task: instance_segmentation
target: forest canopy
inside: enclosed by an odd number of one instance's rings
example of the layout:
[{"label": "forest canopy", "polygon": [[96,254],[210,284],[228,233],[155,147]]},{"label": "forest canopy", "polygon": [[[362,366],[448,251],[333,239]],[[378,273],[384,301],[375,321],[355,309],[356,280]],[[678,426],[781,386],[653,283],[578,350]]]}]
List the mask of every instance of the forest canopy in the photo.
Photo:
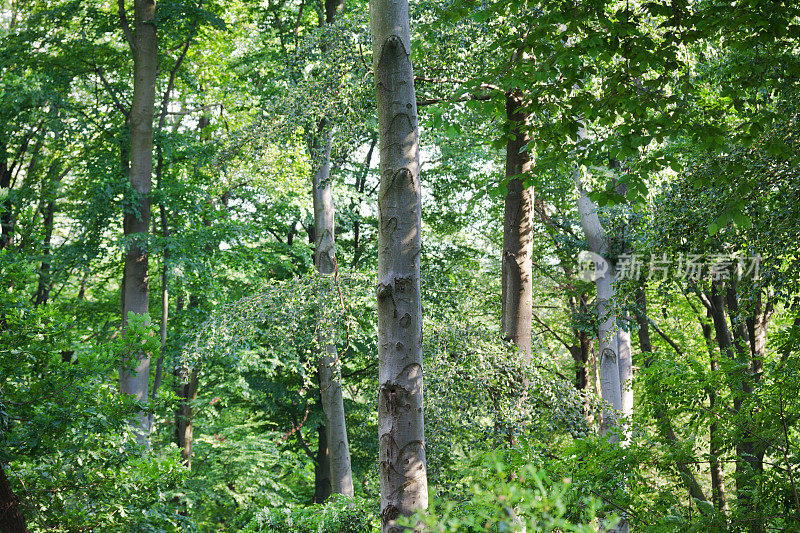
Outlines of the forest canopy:
[{"label": "forest canopy", "polygon": [[457,532],[800,531],[800,3],[788,0],[147,0],[0,0],[0,532]]}]

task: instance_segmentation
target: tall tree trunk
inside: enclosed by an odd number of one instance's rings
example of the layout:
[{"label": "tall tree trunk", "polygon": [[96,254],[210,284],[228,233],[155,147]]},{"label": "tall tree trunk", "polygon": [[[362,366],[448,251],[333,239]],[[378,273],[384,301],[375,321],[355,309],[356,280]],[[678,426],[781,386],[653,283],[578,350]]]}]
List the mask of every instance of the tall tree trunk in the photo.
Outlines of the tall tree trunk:
[{"label": "tall tree trunk", "polygon": [[[606,436],[613,442],[618,442],[620,434],[616,431],[612,431],[617,415],[623,408],[622,394],[620,376],[627,373],[620,370],[619,359],[619,344],[616,332],[616,320],[611,308],[615,295],[613,270],[609,267],[603,275],[599,275],[595,281],[597,296],[599,351],[598,361],[601,385],[601,395],[607,404],[601,426],[601,434]],[[591,252],[601,257],[607,253],[608,247],[606,233],[599,220],[596,206],[589,198],[576,171],[575,179],[578,192],[578,207],[581,225]]]},{"label": "tall tree trunk", "polygon": [[726,284],[725,299],[734,345],[740,368],[735,371],[740,374],[742,396],[736,409],[740,417],[745,417],[742,421],[744,426],[737,436],[737,453],[736,474],[737,494],[747,511],[748,517],[760,519],[750,524],[750,530],[756,532],[765,532],[760,503],[759,487],[760,479],[763,473],[763,446],[757,442],[750,414],[747,410],[742,408],[747,396],[752,394],[754,385],[753,374],[753,351],[749,344],[746,322],[740,311],[737,287],[733,279]]},{"label": "tall tree trunk", "polygon": [[[735,437],[736,465],[735,472],[735,482],[737,505],[749,517],[753,519],[748,525],[748,531],[760,532],[764,530],[761,518],[761,508],[757,494],[759,477],[762,472],[762,455],[756,447],[751,427],[748,427],[749,418],[742,412],[746,399],[752,392],[752,385],[750,373],[750,351],[744,343],[746,332],[738,328],[739,324],[735,317],[738,313],[738,304],[735,293],[720,281],[712,281],[710,296],[706,295],[704,302],[711,315],[720,351],[732,362],[738,362],[726,376],[733,398],[734,412],[740,419],[741,428]],[[732,331],[725,319],[727,302],[728,311],[734,314],[731,318]]]},{"label": "tall tree trunk", "polygon": [[322,503],[328,499],[332,493],[331,474],[329,451],[327,439],[327,430],[325,426],[319,426],[317,430],[318,436],[318,446],[315,461],[315,484],[314,503]]},{"label": "tall tree trunk", "polygon": [[[630,371],[623,366],[631,363],[629,336],[627,348],[627,357],[624,361],[620,356],[620,346],[616,316],[612,310],[613,303],[616,297],[615,278],[612,267],[606,263],[607,270],[603,272],[597,271],[595,280],[598,315],[598,329],[599,349],[598,362],[601,386],[601,395],[605,403],[600,432],[610,443],[618,443],[623,437],[623,443],[627,441],[627,436],[621,433],[617,418],[620,413],[624,414],[623,393],[620,376],[628,376]],[[597,213],[597,207],[589,197],[581,181],[580,169],[575,169],[574,178],[578,194],[578,207],[580,222],[591,252],[602,258],[607,254],[609,247],[608,238]],[[630,527],[624,512],[620,522],[614,529],[603,528],[616,533],[627,533]],[[581,139],[585,134],[585,129],[581,128]]]},{"label": "tall tree trunk", "polygon": [[[326,438],[330,470],[330,482],[333,493],[350,495],[354,495],[350,457],[341,385],[340,365],[335,344],[330,331],[322,331],[318,338],[323,351],[319,359],[318,367],[322,405],[326,421]],[[324,120],[319,127],[324,136],[324,147],[321,164],[313,178],[313,197],[315,220],[315,264],[318,271],[326,275],[335,275],[336,269],[335,246],[335,217],[330,180],[330,155],[331,145],[330,132],[322,132],[327,129]]]},{"label": "tall tree trunk", "polygon": [[10,240],[11,228],[11,204],[10,193],[12,174],[12,168],[9,167],[8,158],[7,145],[5,141],[0,138],[0,189],[5,190],[6,195],[0,202],[0,251],[4,248]]},{"label": "tall tree trunk", "polygon": [[42,259],[39,271],[37,289],[33,299],[34,306],[44,305],[48,301],[51,284],[50,280],[51,258],[51,243],[54,223],[55,203],[55,198],[51,198],[47,200],[43,221],[45,232],[44,239],[42,245]]},{"label": "tall tree trunk", "polygon": [[[330,486],[333,493],[352,496],[354,492],[350,456],[342,394],[340,364],[333,336],[331,331],[320,331],[319,342],[322,349],[318,364],[321,401],[326,421],[325,425]],[[326,275],[336,275],[337,268],[335,242],[335,213],[333,201],[330,170],[331,166],[331,132],[327,119],[320,120],[317,138],[324,142],[320,155],[321,162],[312,179],[315,234],[315,265],[319,273]],[[325,24],[333,24],[338,11],[344,6],[344,0],[325,0]],[[326,46],[323,42],[323,52]]]},{"label": "tall tree trunk", "polygon": [[344,0],[325,0],[325,21],[327,24],[331,24],[335,22],[335,18],[338,13],[343,9],[345,2]]},{"label": "tall tree trunk", "polygon": [[572,356],[574,364],[575,378],[574,384],[576,389],[581,391],[586,390],[589,380],[589,371],[588,367],[591,342],[588,336],[582,331],[574,330],[574,336],[577,343],[570,347],[570,352]]},{"label": "tall tree trunk", "polygon": [[377,291],[378,317],[379,391],[378,399],[379,461],[381,488],[381,522],[384,533],[398,531],[397,516],[408,516],[428,506],[423,406],[422,316],[420,274],[421,234],[421,200],[418,120],[410,51],[409,7],[407,0],[370,0],[370,7],[374,76],[380,132],[380,161],[378,275]]},{"label": "tall tree trunk", "polygon": [[25,519],[21,512],[19,498],[12,490],[5,471],[5,465],[0,464],[0,530],[4,533],[27,533],[27,528]]},{"label": "tall tree trunk", "polygon": [[[196,367],[191,369],[183,364],[176,363],[173,369],[173,389],[176,396],[179,400],[175,413],[175,426],[174,431],[175,441],[180,451],[182,460],[187,467],[191,469],[192,459],[193,433],[193,423],[194,409],[192,403],[197,397],[199,385],[199,371]],[[180,293],[176,299],[176,315],[180,315],[184,308],[184,296]],[[200,299],[195,295],[190,295],[188,309],[196,309],[200,303]]]},{"label": "tall tree trunk", "polygon": [[533,198],[532,189],[524,187],[525,176],[520,175],[530,173],[532,161],[528,151],[522,151],[530,139],[526,131],[527,114],[522,110],[523,103],[522,94],[516,90],[506,94],[506,109],[507,119],[511,127],[511,137],[507,144],[505,173],[508,180],[504,209],[504,222],[502,264],[502,329],[507,340],[512,341],[523,354],[526,362],[530,362],[531,354],[532,288]]},{"label": "tall tree trunk", "polygon": [[[133,43],[134,65],[134,86],[130,117],[130,183],[133,190],[135,210],[124,214],[124,233],[126,237],[137,236],[135,241],[130,243],[125,255],[122,318],[125,328],[129,313],[147,316],[149,311],[148,254],[145,240],[149,230],[150,220],[153,156],[153,118],[155,102],[155,86],[157,71],[157,43],[154,0],[134,0],[134,30]],[[149,354],[140,352],[136,356],[136,361],[124,361],[120,373],[120,387],[122,393],[132,395],[145,405],[148,400],[149,372],[150,363]],[[140,412],[132,422],[141,444],[146,444],[148,419],[146,413]]]},{"label": "tall tree trunk", "polygon": [[[631,338],[630,334],[618,321],[617,342],[618,342],[619,358],[618,366],[621,391],[621,414],[629,421],[633,413],[634,402],[633,387],[633,372],[632,357]],[[629,440],[630,436],[628,433],[625,440]]]},{"label": "tall tree trunk", "polygon": [[[160,349],[155,372],[153,386],[150,397],[154,402],[162,382],[163,368],[165,357],[165,350],[167,342],[167,330],[169,315],[169,271],[170,261],[169,240],[170,234],[165,203],[163,199],[159,206],[160,223],[164,249],[163,248],[160,281],[161,304],[160,309]],[[162,190],[162,179],[164,167],[164,159],[162,147],[157,144],[156,151],[157,155],[155,173],[156,177],[157,189]],[[158,125],[158,133],[163,129],[166,113],[166,95],[164,105]],[[148,435],[152,430],[154,414],[148,415]],[[155,221],[153,227],[153,233],[156,233]],[[181,122],[177,121],[174,132]]]},{"label": "tall tree trunk", "polygon": [[323,137],[323,144],[322,149],[317,145],[315,150],[320,152],[320,164],[312,179],[312,190],[314,211],[315,243],[315,265],[318,271],[323,274],[333,274],[336,268],[335,247],[335,216],[330,179],[330,167],[331,139],[326,120],[322,119],[319,126],[319,136]]},{"label": "tall tree trunk", "polygon": [[195,369],[177,368],[174,373],[175,393],[179,400],[175,415],[175,437],[183,462],[190,469],[192,462],[193,430],[193,422],[194,410],[191,402],[197,399],[197,395],[199,383],[199,372]]}]

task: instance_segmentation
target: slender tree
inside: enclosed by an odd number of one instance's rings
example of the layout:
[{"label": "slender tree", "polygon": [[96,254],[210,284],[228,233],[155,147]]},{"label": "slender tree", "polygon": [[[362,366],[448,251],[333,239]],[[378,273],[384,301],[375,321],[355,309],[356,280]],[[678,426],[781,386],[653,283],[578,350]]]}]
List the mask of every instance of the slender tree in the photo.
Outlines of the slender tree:
[{"label": "slender tree", "polygon": [[[644,286],[638,286],[636,292],[636,299],[637,311],[636,318],[638,329],[639,346],[642,353],[642,363],[645,368],[649,367],[655,362],[649,330],[650,326],[647,311],[647,300]],[[656,425],[661,435],[670,445],[677,446],[679,442],[666,408],[666,402],[658,401],[654,407]],[[688,463],[678,460],[675,465],[688,492],[693,499],[708,504],[707,498]],[[703,514],[708,514],[706,506],[698,507]]]},{"label": "slender tree", "polygon": [[[604,273],[598,269],[595,281],[597,296],[599,351],[598,363],[601,383],[601,394],[609,409],[605,410],[600,432],[615,443],[620,437],[616,431],[611,431],[618,412],[622,410],[622,396],[620,383],[619,354],[619,344],[615,329],[615,318],[611,308],[614,292],[614,273],[609,267]],[[591,252],[601,257],[607,253],[609,245],[606,233],[598,217],[596,205],[592,202],[583,186],[580,176],[576,174],[575,180],[578,193],[578,209],[582,228]]]},{"label": "slender tree", "polygon": [[[330,485],[332,493],[354,495],[350,455],[342,393],[340,367],[336,347],[329,332],[322,331],[319,339],[322,350],[319,360],[318,369],[321,399],[325,420],[328,465],[330,470]],[[321,161],[312,179],[315,233],[315,265],[319,273],[326,275],[335,275],[337,270],[335,242],[335,211],[333,202],[330,169],[331,169],[331,147],[332,139],[329,121],[323,118],[320,122],[318,130],[323,142],[322,149],[318,150]],[[325,0],[325,24],[333,24],[337,13],[343,6],[344,0]],[[323,42],[323,51],[327,48]]]},{"label": "slender tree", "polygon": [[502,264],[502,328],[506,338],[517,346],[528,362],[531,356],[532,284],[533,207],[533,195],[530,187],[526,187],[524,174],[528,173],[532,165],[532,160],[526,146],[530,139],[525,131],[527,116],[522,108],[524,104],[521,92],[513,91],[506,94],[506,112],[511,131],[507,146],[505,174],[508,181],[504,207],[504,222]]},{"label": "slender tree", "polygon": [[[598,265],[595,275],[596,294],[598,314],[599,359],[598,363],[601,385],[601,395],[606,404],[601,425],[601,433],[612,443],[619,442],[621,436],[617,419],[620,412],[624,414],[622,378],[630,374],[631,370],[623,366],[631,364],[630,337],[625,338],[620,349],[620,336],[617,329],[616,316],[612,308],[616,294],[614,270],[606,263],[604,272]],[[607,234],[600,221],[595,203],[590,199],[582,183],[580,169],[576,169],[574,177],[578,195],[578,207],[580,222],[590,250],[599,261],[609,251],[609,240]],[[604,530],[620,533],[627,533],[630,529],[625,513],[616,528]],[[621,352],[625,352],[625,357],[621,357]],[[586,133],[582,127],[581,132]]]},{"label": "slender tree", "polygon": [[[330,336],[330,332],[322,331],[319,340],[323,350],[319,359],[318,370],[323,411],[325,416],[331,489],[333,493],[354,495],[350,456],[343,401],[337,349]],[[330,132],[325,135],[323,159],[313,179],[313,194],[315,221],[315,266],[320,274],[335,275],[336,267],[334,230],[335,217],[330,180]]]},{"label": "slender tree", "polygon": [[409,7],[407,0],[371,0],[370,7],[374,75],[380,131],[379,143],[380,159],[378,270],[377,297],[378,303],[379,409],[379,463],[381,487],[381,522],[383,532],[398,531],[397,517],[410,515],[428,505],[423,407],[422,324],[420,273],[421,231],[421,201],[418,120],[410,51]]},{"label": "slender tree", "polygon": [[[130,126],[130,170],[129,175],[132,200],[124,215],[124,236],[130,239],[125,254],[122,297],[122,313],[123,327],[126,327],[130,313],[147,316],[149,312],[148,256],[146,238],[150,223],[153,158],[153,120],[155,101],[155,87],[157,72],[157,40],[155,14],[156,4],[154,0],[134,0],[134,29],[130,31],[125,13],[124,1],[120,0],[120,14],[123,30],[132,50],[134,61],[133,95],[129,118]],[[150,360],[148,353],[138,352],[135,361],[125,360],[120,371],[120,388],[122,393],[133,395],[142,403],[148,403],[148,393]],[[143,445],[146,440],[148,417],[141,411],[132,422]]]}]

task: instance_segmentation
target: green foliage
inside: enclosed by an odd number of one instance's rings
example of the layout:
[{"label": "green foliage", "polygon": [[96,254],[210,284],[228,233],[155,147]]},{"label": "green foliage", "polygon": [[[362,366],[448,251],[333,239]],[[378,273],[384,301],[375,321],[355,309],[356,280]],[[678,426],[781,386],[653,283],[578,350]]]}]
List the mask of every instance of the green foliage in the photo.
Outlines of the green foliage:
[{"label": "green foliage", "polygon": [[[596,523],[591,523],[598,509],[597,501],[581,498],[576,501],[568,495],[572,489],[570,479],[553,482],[547,474],[531,465],[496,452],[478,456],[470,465],[463,468],[460,483],[464,488],[465,496],[458,501],[434,499],[429,512],[416,515],[409,523],[424,524],[426,530],[443,533],[453,531],[477,532],[482,531],[502,532],[521,531],[550,532],[555,531],[588,533],[597,529]],[[581,515],[588,518],[587,523],[573,522],[568,516],[573,513],[569,508],[581,507]],[[611,526],[615,521],[611,519],[607,523]]]},{"label": "green foliage", "polygon": [[[421,134],[424,245],[420,260],[423,286],[426,448],[432,505],[419,519],[435,531],[585,531],[625,517],[636,531],[797,530],[800,421],[798,343],[800,179],[798,173],[799,6],[787,1],[633,1],[421,0],[412,3],[412,50]],[[385,142],[376,130],[367,1],[348,1],[333,24],[325,24],[324,2],[158,1],[158,50],[151,232],[123,237],[122,213],[142,214],[127,178],[132,59],[116,2],[0,2],[0,441],[0,462],[31,531],[374,531],[379,527],[377,454],[375,297],[377,153]],[[600,407],[596,386],[597,303],[593,286],[576,276],[578,254],[586,245],[576,212],[573,180],[579,167],[610,236],[610,262],[627,253],[651,256],[760,255],[760,279],[745,276],[734,286],[676,277],[620,282],[614,309],[634,339],[635,415],[623,423],[631,442],[618,446],[597,435]],[[529,366],[502,337],[499,325],[503,211],[508,179],[502,168],[507,142],[525,132],[534,167],[521,177],[535,192],[533,243],[534,353]],[[321,332],[330,333],[339,355],[356,496],[313,505],[324,417],[316,374]],[[331,135],[338,271],[336,277],[313,275],[311,174],[319,165],[325,136]],[[124,336],[119,311],[123,251],[136,243],[149,253],[150,316],[130,315]],[[151,357],[151,394],[145,410],[153,419],[149,450],[137,445],[127,422],[145,406],[117,392],[118,369],[141,353]],[[191,468],[174,445],[180,409],[191,411],[193,440]],[[636,342],[639,288],[647,298],[652,352],[644,354]],[[528,118],[523,133],[508,118],[506,96],[517,90]],[[722,288],[726,299],[721,325],[709,320],[711,292]],[[728,505],[718,511],[710,475],[716,461]],[[737,342],[727,352],[718,342],[726,327]],[[766,318],[763,346],[756,353],[756,325]],[[162,288],[166,303],[165,344],[160,339]],[[191,375],[199,385],[196,396],[186,390]],[[689,494],[692,475],[702,495]],[[159,358],[161,387],[153,392]],[[134,3],[124,3],[130,24]]]},{"label": "green foliage", "polygon": [[275,508],[258,511],[254,519],[241,530],[250,533],[295,531],[299,533],[367,533],[378,529],[377,508],[374,501],[360,498],[352,498],[340,495],[334,495],[326,504],[291,508]]},{"label": "green foliage", "polygon": [[54,320],[51,310],[21,310],[17,314],[5,313],[5,332],[0,341],[0,388],[2,395],[3,424],[0,433],[2,447],[1,462],[8,465],[10,475],[26,494],[24,507],[32,530],[73,531],[91,527],[101,527],[107,531],[143,531],[155,528],[177,528],[186,521],[172,510],[172,499],[187,474],[173,446],[153,455],[144,454],[125,422],[140,409],[134,399],[118,395],[114,382],[106,378],[117,370],[122,354],[152,343],[144,317],[134,319],[131,334],[106,346],[89,345],[69,352],[68,328]]}]

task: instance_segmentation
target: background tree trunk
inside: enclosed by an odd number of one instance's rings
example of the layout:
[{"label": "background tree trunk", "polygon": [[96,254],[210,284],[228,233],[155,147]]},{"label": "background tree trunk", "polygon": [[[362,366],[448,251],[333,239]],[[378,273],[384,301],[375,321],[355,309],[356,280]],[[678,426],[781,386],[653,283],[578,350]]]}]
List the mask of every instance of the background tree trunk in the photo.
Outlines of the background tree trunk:
[{"label": "background tree trunk", "polygon": [[[615,318],[610,308],[615,295],[613,284],[614,280],[613,272],[610,268],[595,280],[597,295],[599,351],[598,362],[601,385],[601,395],[610,408],[604,411],[600,434],[607,435],[612,442],[619,441],[619,434],[615,431],[610,432],[617,412],[622,411],[623,406],[620,379],[618,336],[615,331]],[[595,204],[591,201],[582,185],[580,177],[576,175],[576,184],[578,192],[578,203],[580,222],[591,251],[601,257],[607,253],[608,245],[605,231],[600,222]]]},{"label": "background tree trunk", "polygon": [[720,352],[732,362],[739,363],[725,375],[732,393],[734,414],[743,418],[740,423],[741,428],[734,437],[736,457],[735,478],[736,499],[739,507],[746,510],[747,515],[754,520],[748,524],[748,531],[763,532],[763,525],[758,495],[758,481],[763,469],[763,456],[757,448],[749,424],[749,417],[745,417],[742,411],[746,400],[753,391],[750,372],[751,361],[749,348],[744,344],[745,331],[737,330],[738,322],[732,316],[733,334],[726,320],[726,299],[729,314],[738,315],[738,304],[731,288],[726,289],[722,281],[712,281],[710,294],[705,295],[703,301],[711,316]]},{"label": "background tree trunk", "polygon": [[327,430],[325,426],[319,426],[317,430],[318,436],[318,447],[315,460],[315,484],[314,503],[322,503],[329,498],[332,493],[329,449],[327,441]]},{"label": "background tree trunk", "polygon": [[19,505],[19,498],[12,490],[5,471],[5,466],[0,463],[0,530],[4,533],[27,533],[27,528],[25,519],[21,512]]},{"label": "background tree trunk", "polygon": [[[43,220],[45,231],[44,239],[42,245],[42,258],[39,271],[39,275],[37,289],[33,299],[34,306],[44,305],[48,301],[51,284],[50,276],[51,262],[51,243],[54,226],[55,205],[56,201],[54,196],[47,199]],[[55,191],[51,194],[55,195]]]},{"label": "background tree trunk", "polygon": [[[338,355],[330,332],[320,331],[319,342],[323,349],[318,365],[321,399],[326,421],[326,440],[328,447],[327,455],[330,467],[330,485],[333,493],[350,495],[354,494],[350,456],[342,394]],[[327,128],[324,119],[320,125],[320,134],[325,138],[321,164],[313,178],[313,199],[315,219],[315,264],[318,271],[326,275],[335,275],[336,269],[335,246],[335,217],[330,180],[330,161],[331,143],[330,132],[322,133]]]},{"label": "background tree trunk", "polygon": [[13,168],[9,165],[7,147],[6,142],[0,137],[0,189],[6,189],[6,196],[0,203],[0,251],[9,243],[11,234],[11,210],[12,206],[10,197]]},{"label": "background tree trunk", "polygon": [[[617,326],[618,327],[617,336],[619,355],[618,367],[621,392],[621,413],[629,422],[633,412],[634,403],[633,388],[633,374],[632,355],[631,338],[630,334],[618,321]],[[629,440],[630,435],[628,433],[625,440]]]},{"label": "background tree trunk", "polygon": [[506,339],[512,341],[523,354],[526,362],[530,362],[531,352],[532,292],[533,195],[532,190],[524,185],[525,176],[520,178],[520,174],[528,174],[533,163],[528,151],[521,151],[531,139],[525,131],[527,116],[522,109],[523,104],[521,92],[515,91],[506,94],[506,113],[511,129],[512,136],[507,143],[505,175],[508,180],[505,200],[502,263],[502,328]]},{"label": "background tree trunk", "polygon": [[186,373],[186,369],[177,369],[174,376],[175,380],[175,394],[180,399],[175,415],[175,438],[180,451],[182,460],[187,467],[191,469],[192,461],[193,429],[193,417],[194,411],[191,402],[197,399],[197,395],[199,384],[199,373],[195,368]]},{"label": "background tree trunk", "polygon": [[[319,342],[322,349],[318,364],[321,401],[326,421],[325,425],[330,488],[333,493],[352,496],[354,492],[350,455],[342,393],[341,382],[340,364],[332,333],[328,331],[320,331]],[[319,273],[326,275],[336,275],[337,270],[335,240],[335,213],[332,195],[330,168],[332,136],[327,119],[323,118],[319,124],[317,139],[322,139],[324,144],[319,154],[321,162],[312,179],[315,235],[315,265]],[[338,12],[344,5],[344,0],[325,0],[325,24],[332,24]]]},{"label": "background tree trunk", "polygon": [[[639,329],[638,334],[643,363],[647,368],[653,363],[652,347],[649,332],[646,295],[644,287],[639,286],[636,291],[636,302],[638,310],[636,315],[636,319]],[[682,461],[676,461],[676,466],[689,493],[693,499],[707,503],[707,499],[699,483],[687,463]],[[657,426],[663,438],[672,445],[678,445],[678,439],[675,433],[670,419],[663,405],[655,405],[654,412]],[[703,508],[698,507],[701,513],[705,514]]]},{"label": "background tree trunk", "polygon": [[[723,474],[719,460],[721,451],[716,420],[717,391],[713,386],[709,386],[706,391],[709,398],[709,409],[711,422],[709,424],[709,464],[713,505],[724,517],[727,511]],[[709,356],[711,373],[715,373],[717,369],[717,362],[713,339],[710,311],[707,311],[707,320],[701,320],[701,327]]]},{"label": "background tree trunk", "polygon": [[[195,367],[190,369],[181,362],[177,360],[173,370],[173,389],[176,396],[179,400],[175,413],[175,426],[174,431],[175,441],[181,452],[181,456],[185,465],[190,469],[192,464],[193,426],[194,407],[192,403],[197,397],[199,386],[199,369]],[[194,294],[189,296],[189,310],[196,309],[200,304],[200,298]],[[176,300],[176,315],[180,315],[184,307],[184,300],[183,295],[179,294]]]},{"label": "background tree trunk", "polygon": [[410,59],[409,7],[407,0],[371,0],[370,7],[374,74],[380,132],[380,161],[378,273],[377,294],[378,306],[379,408],[379,463],[381,486],[381,522],[384,533],[398,531],[397,516],[409,516],[428,505],[423,407],[422,324],[420,273],[421,231],[421,201],[418,122],[412,65]]},{"label": "background tree trunk", "polygon": [[[124,214],[124,233],[126,237],[137,235],[144,241],[149,230],[150,220],[153,156],[153,119],[155,100],[155,87],[157,71],[157,43],[154,0],[134,0],[134,30],[133,43],[134,65],[134,86],[130,117],[130,183],[133,190],[135,210]],[[123,281],[122,312],[123,328],[127,323],[129,313],[147,316],[149,311],[149,292],[147,243],[133,241],[126,250]],[[124,361],[120,374],[121,393],[133,395],[141,402],[146,404],[148,400],[149,370],[150,365],[149,354],[138,353],[136,362]],[[146,444],[148,417],[141,411],[132,422],[141,443]],[[127,368],[134,365],[133,373]]]}]

